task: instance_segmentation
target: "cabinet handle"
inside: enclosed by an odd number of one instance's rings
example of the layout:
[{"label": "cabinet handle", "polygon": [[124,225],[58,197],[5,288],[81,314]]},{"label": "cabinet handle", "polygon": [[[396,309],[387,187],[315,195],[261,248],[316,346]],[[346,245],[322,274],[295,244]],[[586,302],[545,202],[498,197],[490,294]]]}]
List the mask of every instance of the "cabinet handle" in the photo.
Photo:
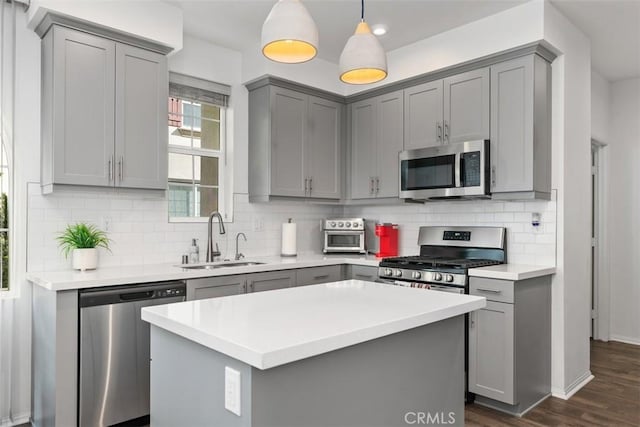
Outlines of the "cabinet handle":
[{"label": "cabinet handle", "polygon": [[475,316],[474,312],[471,312],[470,315],[469,320],[470,318],[470,328],[473,328],[475,326],[475,322],[474,318]]},{"label": "cabinet handle", "polygon": [[118,161],[118,177],[120,182],[122,182],[123,178],[123,167],[124,159],[121,155]]},{"label": "cabinet handle", "polygon": [[442,126],[441,122],[437,121],[436,124],[436,132],[437,140],[438,142],[442,142],[443,137],[442,136]]},{"label": "cabinet handle", "polygon": [[448,143],[449,141],[449,125],[445,119],[444,124],[444,138]]},{"label": "cabinet handle", "polygon": [[306,196],[308,192],[308,178],[305,178],[304,183],[304,192]]},{"label": "cabinet handle", "polygon": [[311,195],[312,191],[312,182],[313,178],[311,176],[309,179],[309,195]]},{"label": "cabinet handle", "polygon": [[374,178],[372,177],[370,177],[370,193],[369,193],[370,195],[374,194]]},{"label": "cabinet handle", "polygon": [[375,193],[378,194],[379,192],[379,178],[377,177],[375,178],[376,186]]},{"label": "cabinet handle", "polygon": [[252,282],[250,283],[249,284],[249,292],[254,292],[254,283]]},{"label": "cabinet handle", "polygon": [[496,184],[496,166],[492,166],[491,169],[491,187],[494,188],[495,188]]},{"label": "cabinet handle", "polygon": [[108,161],[108,173],[109,181],[110,183],[113,179],[113,156],[111,156]]},{"label": "cabinet handle", "polygon": [[500,294],[503,292],[500,290],[487,289],[481,288],[477,288],[476,290],[479,292],[484,292],[494,294]]},{"label": "cabinet handle", "polygon": [[247,287],[246,283],[243,283],[241,287],[242,291],[242,293],[247,293]]}]

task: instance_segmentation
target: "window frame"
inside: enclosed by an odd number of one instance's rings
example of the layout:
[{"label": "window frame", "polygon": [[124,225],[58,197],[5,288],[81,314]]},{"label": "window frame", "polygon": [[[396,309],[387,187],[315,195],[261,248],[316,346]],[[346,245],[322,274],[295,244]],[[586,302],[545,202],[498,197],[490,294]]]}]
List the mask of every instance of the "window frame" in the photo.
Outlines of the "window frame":
[{"label": "window frame", "polygon": [[[223,106],[192,99],[187,96],[183,96],[178,98],[181,102],[186,101],[190,103],[196,103],[200,104],[205,103],[219,108],[220,114],[219,122],[220,128],[220,150],[202,149],[204,148],[188,147],[168,144],[168,153],[214,158],[218,158],[218,210],[226,222],[232,222],[232,206],[227,202],[228,198],[227,191],[233,191],[229,187],[230,179],[228,179],[227,148],[228,144],[227,121],[227,106]],[[167,217],[169,223],[204,223],[208,221],[208,217],[198,216],[191,217],[189,216],[171,216],[169,210],[169,205],[167,202]],[[167,177],[168,188],[167,192],[172,181]],[[179,115],[185,118],[184,111]],[[195,127],[190,129],[195,132]],[[214,187],[212,186],[205,186],[208,188]],[[170,95],[169,98],[176,98]]]}]

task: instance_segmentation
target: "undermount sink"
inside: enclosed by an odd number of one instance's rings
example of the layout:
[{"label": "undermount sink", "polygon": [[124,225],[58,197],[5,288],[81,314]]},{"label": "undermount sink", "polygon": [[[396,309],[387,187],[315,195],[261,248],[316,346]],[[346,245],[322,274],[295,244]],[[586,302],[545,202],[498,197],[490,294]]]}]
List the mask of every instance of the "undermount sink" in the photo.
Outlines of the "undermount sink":
[{"label": "undermount sink", "polygon": [[228,262],[217,264],[211,264],[189,265],[180,265],[181,268],[188,269],[194,269],[192,270],[200,269],[204,269],[209,270],[222,268],[248,266],[265,264],[262,262],[242,261],[240,262]]}]

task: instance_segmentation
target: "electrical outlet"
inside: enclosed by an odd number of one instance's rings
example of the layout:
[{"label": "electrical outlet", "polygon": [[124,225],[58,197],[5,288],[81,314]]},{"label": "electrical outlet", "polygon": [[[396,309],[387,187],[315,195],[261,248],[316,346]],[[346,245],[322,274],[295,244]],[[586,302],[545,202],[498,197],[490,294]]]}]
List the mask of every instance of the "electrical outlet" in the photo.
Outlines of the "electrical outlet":
[{"label": "electrical outlet", "polygon": [[239,416],[241,415],[241,376],[240,372],[229,367],[225,367],[225,409]]},{"label": "electrical outlet", "polygon": [[102,227],[103,231],[108,232],[110,231],[111,225],[111,218],[108,216],[104,216],[106,217],[102,217]]},{"label": "electrical outlet", "polygon": [[263,218],[259,216],[255,216],[254,218],[253,216],[253,231],[255,232],[259,232],[264,231],[264,222]]}]

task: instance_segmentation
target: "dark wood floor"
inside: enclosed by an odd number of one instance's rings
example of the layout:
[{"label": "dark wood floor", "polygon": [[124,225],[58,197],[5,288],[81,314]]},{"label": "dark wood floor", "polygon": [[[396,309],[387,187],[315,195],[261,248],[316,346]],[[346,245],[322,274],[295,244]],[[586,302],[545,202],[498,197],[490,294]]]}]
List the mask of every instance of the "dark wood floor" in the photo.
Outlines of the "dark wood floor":
[{"label": "dark wood floor", "polygon": [[640,346],[611,342],[591,341],[591,370],[595,378],[568,400],[550,397],[523,417],[517,418],[477,405],[466,405],[465,426],[578,426],[582,427],[599,426],[640,426]]}]

